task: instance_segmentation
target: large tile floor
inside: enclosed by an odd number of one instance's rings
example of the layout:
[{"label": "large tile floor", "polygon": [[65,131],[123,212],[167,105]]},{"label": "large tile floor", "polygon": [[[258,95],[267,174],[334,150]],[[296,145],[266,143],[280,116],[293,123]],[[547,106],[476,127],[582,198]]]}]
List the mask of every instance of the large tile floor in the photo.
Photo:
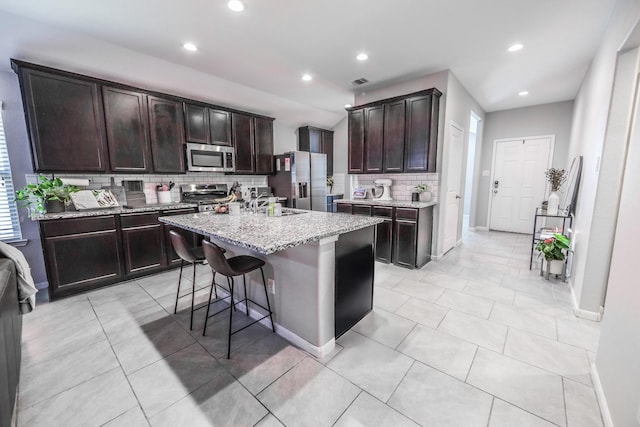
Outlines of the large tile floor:
[{"label": "large tile floor", "polygon": [[[24,317],[23,362],[19,401],[18,426],[314,426],[553,426],[586,427],[603,425],[589,374],[599,336],[599,324],[573,317],[569,289],[562,281],[547,281],[528,269],[530,236],[491,232],[466,232],[463,245],[448,253],[441,262],[432,262],[417,272],[382,264],[376,266],[375,310],[338,340],[337,351],[322,360],[307,355],[257,323],[233,337],[231,360],[225,359],[227,316],[210,325],[207,336],[202,338],[203,312],[196,313],[195,330],[190,333],[187,300],[178,315],[172,315],[177,270],[129,282],[37,307],[37,311]],[[204,268],[196,281],[204,286],[211,277]],[[239,327],[247,318],[236,316]],[[198,294],[200,300],[207,297],[205,289]]]}]

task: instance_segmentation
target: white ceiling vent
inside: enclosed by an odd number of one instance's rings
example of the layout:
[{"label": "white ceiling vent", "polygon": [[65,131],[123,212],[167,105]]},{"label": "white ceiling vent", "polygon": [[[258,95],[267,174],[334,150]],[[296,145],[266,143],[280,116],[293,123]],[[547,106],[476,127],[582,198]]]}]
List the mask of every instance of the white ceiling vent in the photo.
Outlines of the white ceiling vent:
[{"label": "white ceiling vent", "polygon": [[350,85],[358,86],[370,82],[365,78],[361,78],[354,80],[350,82],[352,84]]}]

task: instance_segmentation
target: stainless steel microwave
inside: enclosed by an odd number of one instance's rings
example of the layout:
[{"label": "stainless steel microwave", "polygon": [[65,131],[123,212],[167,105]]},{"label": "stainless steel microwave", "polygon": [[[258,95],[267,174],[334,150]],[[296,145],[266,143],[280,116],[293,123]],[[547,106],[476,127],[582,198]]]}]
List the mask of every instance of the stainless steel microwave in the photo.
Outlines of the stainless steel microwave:
[{"label": "stainless steel microwave", "polygon": [[186,143],[186,153],[189,171],[220,172],[235,172],[234,151],[234,147],[211,145],[204,144]]}]

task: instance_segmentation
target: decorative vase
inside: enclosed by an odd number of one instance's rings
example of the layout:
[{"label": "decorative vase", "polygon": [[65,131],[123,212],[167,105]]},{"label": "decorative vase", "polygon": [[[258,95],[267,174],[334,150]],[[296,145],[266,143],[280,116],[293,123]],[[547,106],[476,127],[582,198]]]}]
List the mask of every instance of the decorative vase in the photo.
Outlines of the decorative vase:
[{"label": "decorative vase", "polygon": [[560,200],[558,195],[556,191],[551,191],[551,192],[548,199],[547,210],[547,215],[558,215],[559,201]]},{"label": "decorative vase", "polygon": [[431,192],[429,191],[423,191],[425,192],[421,192],[419,197],[420,201],[424,202],[428,202],[431,200],[432,196]]},{"label": "decorative vase", "polygon": [[57,213],[64,212],[65,210],[65,203],[59,200],[45,200],[45,207],[46,213]]},{"label": "decorative vase", "polygon": [[550,274],[559,275],[561,275],[563,271],[564,264],[564,260],[557,260],[553,259],[555,260],[546,260],[546,270],[548,270]]}]

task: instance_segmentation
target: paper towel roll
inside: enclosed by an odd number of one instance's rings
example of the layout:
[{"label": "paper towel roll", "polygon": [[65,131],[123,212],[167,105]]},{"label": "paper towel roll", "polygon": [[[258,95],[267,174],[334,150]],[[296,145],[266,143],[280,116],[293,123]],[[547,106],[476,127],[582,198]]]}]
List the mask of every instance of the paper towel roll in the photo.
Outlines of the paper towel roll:
[{"label": "paper towel roll", "polygon": [[71,178],[60,178],[63,183],[69,185],[81,186],[85,186],[85,187],[89,185],[90,181],[89,179]]}]

